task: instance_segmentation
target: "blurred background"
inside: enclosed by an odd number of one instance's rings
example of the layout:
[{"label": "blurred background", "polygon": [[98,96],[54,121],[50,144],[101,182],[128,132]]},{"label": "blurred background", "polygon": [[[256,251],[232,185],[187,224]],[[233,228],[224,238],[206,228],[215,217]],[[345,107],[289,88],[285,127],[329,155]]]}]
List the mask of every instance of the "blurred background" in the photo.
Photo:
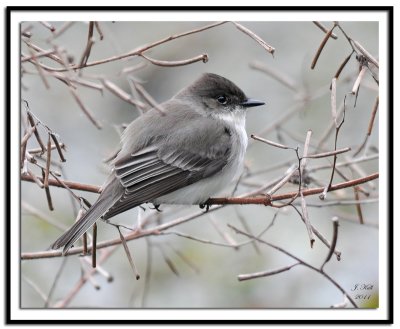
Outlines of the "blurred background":
[{"label": "blurred background", "polygon": [[[318,238],[311,249],[305,225],[293,207],[275,208],[253,205],[224,207],[167,230],[171,234],[141,238],[127,243],[142,279],[136,280],[124,251],[120,245],[99,267],[105,272],[92,275],[93,280],[77,289],[82,273],[90,270],[90,265],[81,257],[74,256],[21,261],[21,308],[38,308],[60,306],[78,308],[128,308],[132,307],[165,308],[326,308],[344,301],[343,294],[321,274],[300,265],[276,275],[240,282],[237,275],[277,269],[294,263],[293,259],[266,245],[248,243],[234,249],[235,244],[250,241],[247,237],[235,233],[227,223],[257,236],[273,222],[261,238],[320,268],[329,250]],[[248,110],[246,132],[292,147],[298,147],[301,155],[307,131],[312,130],[309,154],[334,149],[334,131],[327,132],[332,123],[329,86],[333,77],[343,61],[353,51],[340,29],[335,29],[338,39],[330,39],[323,50],[314,70],[309,67],[325,34],[311,22],[239,22],[276,49],[273,56],[250,37],[229,23],[163,43],[147,52],[146,56],[163,61],[177,61],[207,53],[210,60],[177,67],[163,67],[151,64],[141,57],[131,57],[66,73],[101,86],[105,80],[113,83],[128,94],[135,95],[130,78],[139,83],[158,102],[166,101],[205,72],[217,73],[233,81],[249,96],[265,101],[267,105]],[[103,160],[117,150],[121,128],[141,114],[136,107],[118,97],[103,86],[102,90],[77,84],[75,92],[103,129],[97,129],[84,113],[67,84],[50,74],[45,77],[49,88],[45,86],[35,64],[28,61],[22,63],[21,98],[28,102],[31,112],[61,138],[66,147],[66,162],[62,164],[62,179],[101,186],[109,171]],[[330,205],[331,202],[355,200],[354,188],[329,193],[324,202],[317,195],[306,198],[310,221],[329,242],[332,238],[332,217],[337,216],[340,222],[337,249],[342,253],[340,262],[334,256],[324,269],[343,288],[352,296],[360,307],[378,307],[378,243],[378,183],[374,181],[362,186],[369,196],[360,193],[360,199],[364,200],[359,209],[354,205]],[[54,210],[49,210],[44,191],[34,183],[21,181],[21,253],[44,251],[75,219],[78,206],[65,189],[50,187]],[[341,74],[337,86],[337,104],[340,109],[346,94],[346,118],[338,137],[338,148],[351,147],[352,151],[338,156],[338,162],[354,161],[353,154],[364,142],[378,90],[371,73],[367,71],[361,83],[357,99],[349,94],[358,75],[359,64],[353,55]],[[104,39],[94,30],[94,42],[88,62],[119,55],[170,36],[197,29],[212,22],[99,22]],[[295,152],[250,140],[246,160],[246,168],[234,195],[245,193],[282,177],[291,165],[298,163]],[[23,22],[20,30],[31,34],[20,41],[23,57],[32,54],[25,41],[46,50],[55,48],[78,64],[86,47],[89,23],[76,22],[56,38],[50,40],[52,32],[40,22]],[[146,206],[145,211],[134,209],[113,218],[112,222],[135,228],[139,217],[148,219],[148,228],[200,211],[197,206],[162,206],[160,214]],[[377,114],[371,136],[364,148],[355,158],[362,160],[355,166],[339,168],[348,179],[355,179],[378,171],[378,128],[379,114]],[[378,22],[340,22],[346,34],[364,46],[373,57],[378,58]],[[308,159],[307,166],[310,177],[309,187],[325,186],[329,181],[332,158]],[[98,241],[119,238],[116,228],[101,222],[98,226]],[[359,294],[352,290],[356,284],[370,284],[372,288]],[[21,105],[21,138],[26,126],[26,109]],[[45,65],[58,68],[63,66],[48,58],[37,59]],[[93,193],[75,191],[93,203],[98,196]],[[234,182],[217,196],[230,196],[235,187]],[[297,185],[288,183],[278,193],[297,190]],[[27,148],[38,148],[35,138],[30,138]],[[66,22],[50,22],[58,31]],[[41,176],[34,164],[28,164],[32,171]],[[337,173],[333,183],[345,181]],[[55,151],[51,160],[60,163]],[[139,65],[139,69],[126,73],[127,68],[134,68]],[[359,224],[360,208],[364,224]],[[179,233],[196,239],[189,239],[175,234]],[[333,22],[324,22],[329,29]],[[61,225],[52,225],[48,219]],[[108,274],[114,278],[107,281]]]}]

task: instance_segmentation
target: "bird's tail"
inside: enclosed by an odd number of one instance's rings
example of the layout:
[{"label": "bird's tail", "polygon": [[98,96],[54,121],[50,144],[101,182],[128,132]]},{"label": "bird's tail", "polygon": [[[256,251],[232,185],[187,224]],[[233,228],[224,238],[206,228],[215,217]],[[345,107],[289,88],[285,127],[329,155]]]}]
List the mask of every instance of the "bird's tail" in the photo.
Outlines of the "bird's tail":
[{"label": "bird's tail", "polygon": [[103,192],[98,199],[83,216],[79,220],[74,223],[72,227],[58,238],[50,247],[52,249],[58,249],[63,247],[63,254],[65,254],[78,239],[95,223],[98,219],[104,215],[107,211],[116,201],[119,197],[114,194],[114,198],[111,193],[107,193],[107,191],[103,191]]}]

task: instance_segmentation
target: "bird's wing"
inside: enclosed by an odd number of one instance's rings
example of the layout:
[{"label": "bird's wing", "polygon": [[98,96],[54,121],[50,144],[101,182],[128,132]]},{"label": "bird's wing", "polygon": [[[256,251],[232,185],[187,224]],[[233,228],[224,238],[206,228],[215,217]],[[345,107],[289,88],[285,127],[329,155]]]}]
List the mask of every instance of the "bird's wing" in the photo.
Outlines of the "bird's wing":
[{"label": "bird's wing", "polygon": [[[125,190],[123,196],[109,209],[103,218],[110,218],[122,212],[146,202],[150,202],[159,197],[213,175],[220,171],[227,163],[229,157],[231,146],[229,135],[224,127],[219,124],[205,122],[208,124],[200,124],[189,133],[178,131],[166,141],[162,140],[135,153],[118,159],[114,164],[114,175]],[[207,140],[211,136],[216,136],[213,141]],[[195,144],[197,151],[193,150]],[[213,145],[211,148],[206,145]]]}]

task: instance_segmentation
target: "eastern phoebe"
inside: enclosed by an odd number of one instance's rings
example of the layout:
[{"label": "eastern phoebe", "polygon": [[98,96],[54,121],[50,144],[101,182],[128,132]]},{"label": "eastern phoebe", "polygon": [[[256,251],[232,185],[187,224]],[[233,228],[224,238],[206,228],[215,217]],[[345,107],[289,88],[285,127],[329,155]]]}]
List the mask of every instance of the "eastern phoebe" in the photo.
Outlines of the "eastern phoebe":
[{"label": "eastern phoebe", "polygon": [[157,206],[161,204],[201,204],[206,202],[211,196],[231,182],[240,171],[248,141],[245,129],[245,116],[247,107],[262,106],[263,102],[247,98],[241,89],[227,79],[215,74],[206,73],[171,99],[161,104],[162,112],[154,108],[137,118],[125,129],[121,141],[121,148],[111,162],[112,171],[102,188],[102,192],[97,200],[83,216],[51,245],[52,250],[63,247],[63,254],[100,218],[107,219],[132,208],[149,202]]}]

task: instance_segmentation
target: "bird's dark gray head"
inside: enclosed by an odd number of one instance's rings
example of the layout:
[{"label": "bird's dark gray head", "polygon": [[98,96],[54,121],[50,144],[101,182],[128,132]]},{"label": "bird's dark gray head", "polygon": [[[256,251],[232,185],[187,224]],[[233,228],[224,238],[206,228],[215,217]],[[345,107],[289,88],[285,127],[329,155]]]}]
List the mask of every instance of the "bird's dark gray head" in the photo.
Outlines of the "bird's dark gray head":
[{"label": "bird's dark gray head", "polygon": [[179,98],[189,98],[193,101],[201,103],[205,108],[205,110],[232,110],[239,107],[247,108],[248,107],[263,105],[264,102],[249,99],[241,89],[228,79],[213,73],[204,73],[201,77],[179,93],[176,97]]}]

